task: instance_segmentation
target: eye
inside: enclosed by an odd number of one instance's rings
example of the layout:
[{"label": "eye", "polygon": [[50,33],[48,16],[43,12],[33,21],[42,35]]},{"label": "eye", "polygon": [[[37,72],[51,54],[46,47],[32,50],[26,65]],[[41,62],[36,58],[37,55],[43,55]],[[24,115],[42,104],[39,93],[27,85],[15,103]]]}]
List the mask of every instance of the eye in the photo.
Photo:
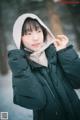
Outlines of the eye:
[{"label": "eye", "polygon": [[27,32],[27,35],[31,35],[31,32]]},{"label": "eye", "polygon": [[38,33],[42,32],[40,31],[42,30],[38,30]]}]

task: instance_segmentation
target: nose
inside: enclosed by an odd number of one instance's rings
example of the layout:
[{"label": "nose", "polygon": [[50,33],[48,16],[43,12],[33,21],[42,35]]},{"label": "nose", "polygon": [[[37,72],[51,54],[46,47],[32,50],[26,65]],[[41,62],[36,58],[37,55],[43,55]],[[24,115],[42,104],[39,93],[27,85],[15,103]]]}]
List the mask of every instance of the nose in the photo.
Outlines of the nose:
[{"label": "nose", "polygon": [[37,41],[38,39],[38,37],[37,33],[33,33],[33,40]]}]

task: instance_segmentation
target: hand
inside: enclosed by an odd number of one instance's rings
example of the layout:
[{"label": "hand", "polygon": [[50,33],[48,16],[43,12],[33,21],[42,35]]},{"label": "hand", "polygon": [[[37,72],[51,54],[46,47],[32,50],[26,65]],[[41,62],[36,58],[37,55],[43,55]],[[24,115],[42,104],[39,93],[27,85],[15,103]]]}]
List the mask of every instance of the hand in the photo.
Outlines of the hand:
[{"label": "hand", "polygon": [[63,35],[57,35],[55,39],[54,44],[55,46],[57,51],[58,51],[67,47],[69,40],[67,36]]}]

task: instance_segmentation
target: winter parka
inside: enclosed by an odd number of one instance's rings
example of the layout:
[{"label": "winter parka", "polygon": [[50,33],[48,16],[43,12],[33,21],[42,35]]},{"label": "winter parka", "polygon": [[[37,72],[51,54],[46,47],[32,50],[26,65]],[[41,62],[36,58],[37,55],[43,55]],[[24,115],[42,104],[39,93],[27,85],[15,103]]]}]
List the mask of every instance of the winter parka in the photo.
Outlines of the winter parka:
[{"label": "winter parka", "polygon": [[51,46],[46,49],[46,54],[48,58],[49,63],[48,68],[40,65],[32,61],[28,61],[25,56],[29,54],[27,52],[25,55],[25,52],[21,50],[11,50],[8,55],[9,59],[9,63],[12,71],[12,76],[13,76],[12,80],[13,84],[13,91],[14,93],[13,102],[16,104],[33,110],[34,120],[80,120],[80,101],[76,94],[74,90],[75,89],[80,87],[80,60],[77,55],[72,46],[70,46],[67,48],[56,53],[53,45],[49,45]]},{"label": "winter parka", "polygon": [[57,52],[55,48],[54,44],[51,44],[45,51],[48,61],[48,67],[46,67],[34,62],[35,61],[28,60],[28,55],[31,53],[28,51],[26,51],[22,49],[18,49],[12,50],[8,52],[9,64],[11,68],[12,72],[12,77],[13,95],[13,100],[14,104],[16,104],[29,109],[33,110],[33,119],[36,120],[80,120],[80,101],[74,90],[80,88],[80,59],[74,49],[72,45],[68,46],[68,47]]}]

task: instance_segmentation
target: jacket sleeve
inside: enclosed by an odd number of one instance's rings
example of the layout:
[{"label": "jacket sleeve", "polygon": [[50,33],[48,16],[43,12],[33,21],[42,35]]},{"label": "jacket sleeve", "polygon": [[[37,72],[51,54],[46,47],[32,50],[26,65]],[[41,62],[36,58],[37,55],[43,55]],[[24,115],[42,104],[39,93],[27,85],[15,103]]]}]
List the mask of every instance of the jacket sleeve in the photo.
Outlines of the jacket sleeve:
[{"label": "jacket sleeve", "polygon": [[59,62],[61,66],[66,77],[67,78],[69,79],[66,79],[70,82],[74,89],[76,89],[80,88],[80,59],[75,50],[74,50],[72,45],[71,45],[66,48],[57,52]]},{"label": "jacket sleeve", "polygon": [[15,104],[31,109],[41,109],[45,106],[46,102],[46,98],[45,94],[41,85],[37,79],[31,71],[31,70],[28,64],[26,59],[25,58],[24,52],[21,50],[15,49],[17,50],[12,50],[8,52],[8,59],[10,67],[12,71],[12,77],[13,93],[13,100],[14,104]]}]

